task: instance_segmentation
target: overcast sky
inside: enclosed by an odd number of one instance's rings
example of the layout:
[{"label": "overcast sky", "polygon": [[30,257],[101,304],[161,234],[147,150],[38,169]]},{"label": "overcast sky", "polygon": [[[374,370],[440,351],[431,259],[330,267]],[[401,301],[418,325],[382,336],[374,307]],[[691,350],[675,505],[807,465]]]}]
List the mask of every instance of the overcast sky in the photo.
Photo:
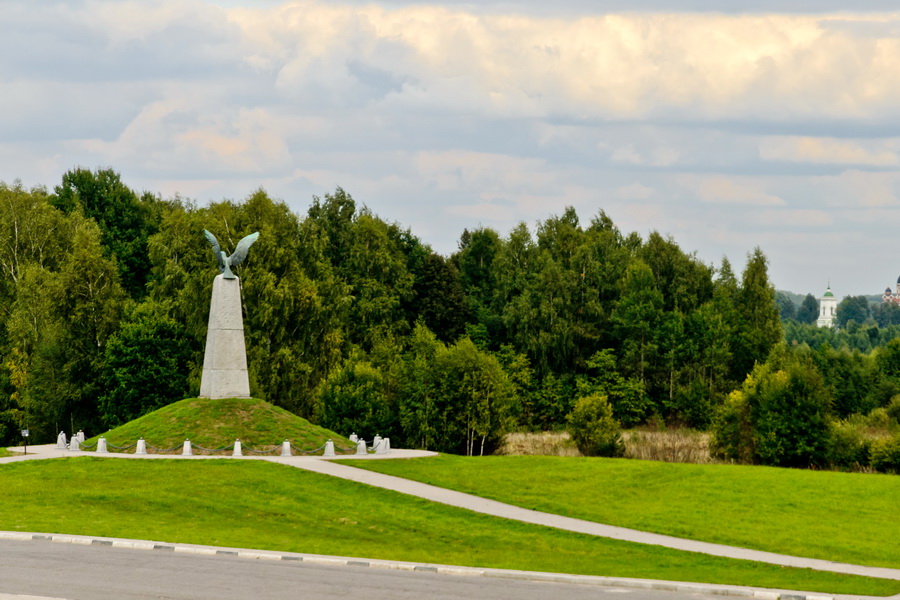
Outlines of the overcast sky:
[{"label": "overcast sky", "polygon": [[769,256],[771,277],[778,288],[821,295],[829,279],[836,296],[880,293],[900,275],[900,16],[887,1],[555,0],[480,3],[211,1],[167,0],[155,2],[2,0],[0,12],[0,181],[53,187],[71,167],[113,167],[132,188],[197,200],[242,199],[261,186],[302,214],[312,198],[342,187],[385,219],[401,222],[440,253],[451,254],[463,229],[489,225],[504,235],[518,222],[534,223],[573,205],[584,223],[603,208],[625,232],[661,231],[709,264],[728,256],[738,271],[757,244]]}]

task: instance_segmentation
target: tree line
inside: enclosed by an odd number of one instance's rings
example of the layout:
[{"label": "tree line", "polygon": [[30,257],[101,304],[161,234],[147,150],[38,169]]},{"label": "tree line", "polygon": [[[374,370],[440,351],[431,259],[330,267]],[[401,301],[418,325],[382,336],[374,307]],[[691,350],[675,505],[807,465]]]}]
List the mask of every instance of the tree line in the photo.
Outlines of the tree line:
[{"label": "tree line", "polygon": [[[133,192],[112,169],[73,169],[52,190],[0,184],[0,349],[0,443],[15,443],[19,427],[30,427],[36,442],[52,440],[60,429],[99,432],[198,392],[212,281],[218,270],[201,230],[212,230],[228,252],[244,234],[262,233],[247,261],[236,269],[241,280],[252,394],[344,434],[391,436],[393,444],[473,454],[491,451],[504,431],[563,428],[580,398],[604,397],[617,424],[627,427],[663,422],[707,429],[714,425],[734,393],[785,337],[764,253],[753,249],[739,277],[725,258],[718,266],[705,264],[666,235],[622,233],[602,210],[583,224],[571,207],[530,227],[523,223],[504,234],[483,226],[461,232],[456,253],[442,257],[401,224],[378,217],[341,189],[312,199],[306,214],[298,215],[260,189],[241,201],[221,201],[202,207],[182,198]],[[882,395],[870,401],[883,407],[889,403]]]},{"label": "tree line", "polygon": [[789,293],[778,291],[776,299],[784,329],[784,343],[775,346],[767,359],[757,364],[738,389],[732,392],[717,412],[711,429],[713,434],[713,453],[724,459],[781,466],[855,469],[900,472],[900,306],[864,296],[847,296],[838,304],[833,327],[818,327],[815,323],[818,313],[818,302],[810,293],[795,307]]}]

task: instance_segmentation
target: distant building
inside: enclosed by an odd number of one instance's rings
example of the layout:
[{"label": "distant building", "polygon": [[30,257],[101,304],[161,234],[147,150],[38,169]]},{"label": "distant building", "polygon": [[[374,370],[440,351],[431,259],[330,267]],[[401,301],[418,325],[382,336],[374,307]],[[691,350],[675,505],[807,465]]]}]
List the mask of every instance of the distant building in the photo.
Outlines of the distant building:
[{"label": "distant building", "polygon": [[[818,327],[832,327],[836,316],[837,300],[831,291],[830,282],[823,296],[819,300],[819,316],[816,322]],[[898,282],[898,293],[900,293],[900,282]]]},{"label": "distant building", "polygon": [[882,297],[882,303],[891,303],[900,304],[900,278],[898,278],[896,286],[896,291],[892,292],[891,288],[887,287]]}]

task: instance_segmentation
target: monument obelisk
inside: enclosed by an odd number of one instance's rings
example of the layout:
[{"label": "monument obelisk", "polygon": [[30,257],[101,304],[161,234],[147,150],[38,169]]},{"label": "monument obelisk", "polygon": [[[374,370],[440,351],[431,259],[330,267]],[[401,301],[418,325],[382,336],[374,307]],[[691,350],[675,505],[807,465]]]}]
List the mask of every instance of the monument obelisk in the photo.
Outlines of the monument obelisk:
[{"label": "monument obelisk", "polygon": [[250,398],[250,393],[242,315],[240,279],[233,274],[230,267],[240,264],[246,257],[250,247],[260,234],[254,233],[240,240],[234,253],[229,257],[221,250],[215,236],[204,229],[204,234],[213,248],[221,274],[214,278],[208,325],[208,329],[199,397],[212,399],[229,398]]}]

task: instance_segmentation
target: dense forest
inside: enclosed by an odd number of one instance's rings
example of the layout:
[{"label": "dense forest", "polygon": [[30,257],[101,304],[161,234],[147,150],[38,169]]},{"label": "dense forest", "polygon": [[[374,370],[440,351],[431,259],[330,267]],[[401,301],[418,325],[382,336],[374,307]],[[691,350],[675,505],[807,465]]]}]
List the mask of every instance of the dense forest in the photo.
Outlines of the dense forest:
[{"label": "dense forest", "polygon": [[[784,465],[867,464],[874,447],[859,424],[878,409],[889,422],[900,409],[891,399],[900,391],[900,343],[881,338],[877,323],[855,325],[870,340],[867,347],[813,338],[785,342],[785,331],[808,326],[783,314],[767,274],[767,259],[760,248],[750,251],[739,278],[727,260],[709,266],[662,234],[622,233],[602,210],[583,224],[572,208],[530,227],[523,222],[505,235],[486,227],[464,230],[453,256],[440,256],[402,225],[377,216],[343,190],[313,198],[305,215],[299,215],[261,189],[240,202],[224,201],[201,207],[185,199],[133,192],[114,171],[74,169],[52,190],[0,183],[0,443],[17,443],[19,427],[31,428],[34,443],[50,441],[61,430],[97,433],[198,391],[212,282],[218,271],[202,229],[215,233],[226,252],[251,231],[262,233],[247,260],[235,272],[241,279],[252,394],[342,433],[391,436],[393,444],[472,454],[489,453],[504,432],[564,429],[581,399],[601,398],[617,427],[666,424],[713,430],[716,450],[723,458]],[[765,441],[776,438],[789,441],[771,449]]]}]

